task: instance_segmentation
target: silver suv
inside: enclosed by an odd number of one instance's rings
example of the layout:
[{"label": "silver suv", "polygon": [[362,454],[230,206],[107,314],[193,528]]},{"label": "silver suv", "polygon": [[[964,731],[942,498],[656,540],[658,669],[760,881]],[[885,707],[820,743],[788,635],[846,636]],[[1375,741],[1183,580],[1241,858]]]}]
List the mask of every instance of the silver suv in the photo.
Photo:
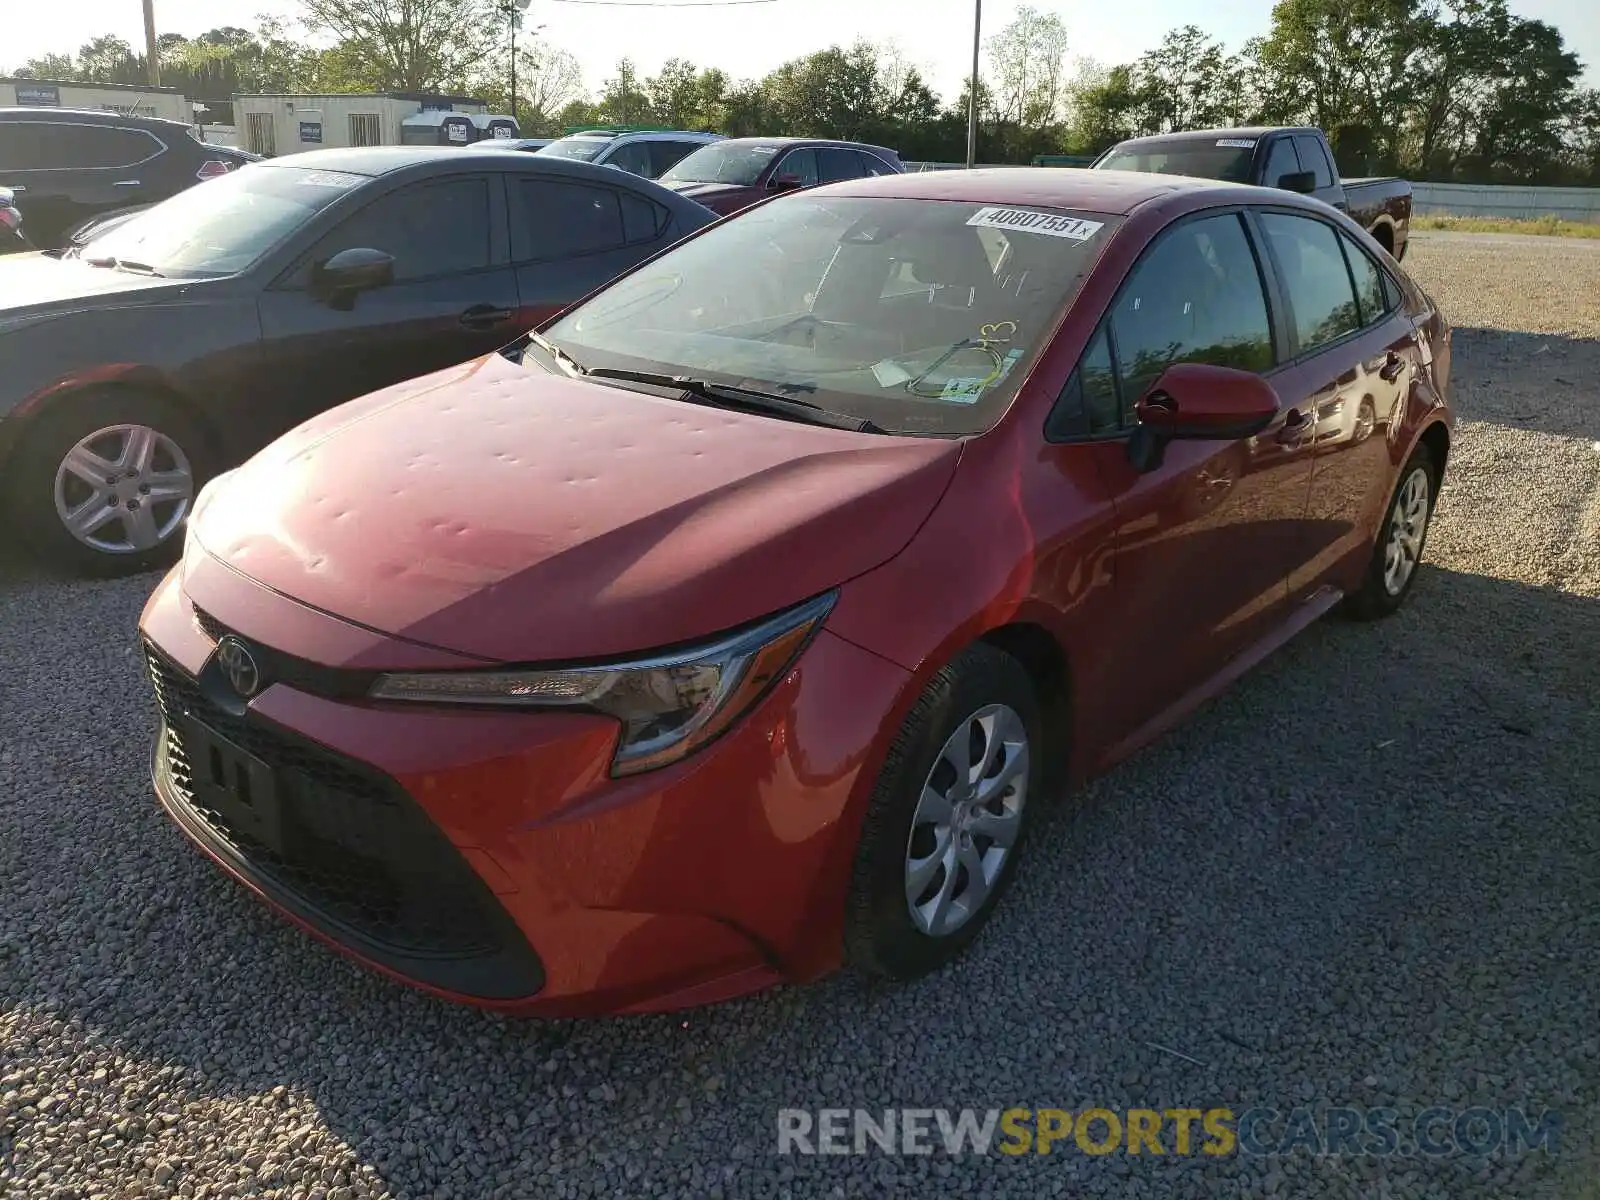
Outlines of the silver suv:
[{"label": "silver suv", "polygon": [[596,129],[563,137],[540,149],[535,153],[580,160],[613,167],[647,178],[655,179],[693,151],[708,143],[725,139],[721,134],[664,130],[654,131],[627,131]]}]

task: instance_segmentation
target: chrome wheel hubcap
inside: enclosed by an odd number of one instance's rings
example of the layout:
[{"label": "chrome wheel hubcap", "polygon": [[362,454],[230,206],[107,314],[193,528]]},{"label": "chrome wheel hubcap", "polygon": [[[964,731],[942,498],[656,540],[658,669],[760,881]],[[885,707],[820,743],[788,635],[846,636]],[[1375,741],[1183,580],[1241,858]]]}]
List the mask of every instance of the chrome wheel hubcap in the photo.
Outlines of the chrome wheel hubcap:
[{"label": "chrome wheel hubcap", "polygon": [[143,425],[129,424],[101,428],[78,442],[61,461],[56,472],[54,498],[59,520],[78,542],[102,553],[131,554],[156,548],[169,538],[187,515],[195,492],[192,465],[176,442],[159,431]]},{"label": "chrome wheel hubcap", "polygon": [[1430,488],[1427,472],[1420,467],[1414,469],[1402,484],[1392,512],[1384,558],[1384,585],[1389,595],[1396,596],[1404,589],[1420,560],[1429,516]]},{"label": "chrome wheel hubcap", "polygon": [[982,910],[1016,841],[1027,796],[1030,750],[1026,729],[1019,715],[1007,705],[988,705],[969,716],[947,740],[924,783],[912,821],[905,862],[905,892],[910,915],[918,930],[933,937],[947,936],[965,925]]}]

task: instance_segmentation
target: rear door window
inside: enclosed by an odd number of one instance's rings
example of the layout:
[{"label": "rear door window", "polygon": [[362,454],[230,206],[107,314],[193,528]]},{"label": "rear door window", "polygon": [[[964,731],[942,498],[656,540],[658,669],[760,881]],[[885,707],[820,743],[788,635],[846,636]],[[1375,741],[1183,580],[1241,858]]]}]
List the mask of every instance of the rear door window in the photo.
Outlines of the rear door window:
[{"label": "rear door window", "polygon": [[1314,350],[1359,329],[1361,322],[1356,294],[1339,243],[1340,236],[1332,226],[1311,218],[1277,212],[1261,213],[1261,225],[1282,278],[1293,318],[1292,323],[1300,353]]},{"label": "rear door window", "polygon": [[[512,256],[518,263],[561,258],[618,248],[629,241],[617,190],[588,184],[525,177],[516,181],[520,204],[512,222]],[[635,212],[634,224],[640,220]]]},{"label": "rear door window", "polygon": [[862,174],[868,176],[876,176],[887,175],[896,173],[884,160],[873,154],[866,152],[856,152],[857,156],[861,161]]},{"label": "rear door window", "polygon": [[0,128],[0,169],[31,170],[112,169],[136,166],[160,154],[165,145],[146,131],[67,122],[26,121],[7,124]]}]

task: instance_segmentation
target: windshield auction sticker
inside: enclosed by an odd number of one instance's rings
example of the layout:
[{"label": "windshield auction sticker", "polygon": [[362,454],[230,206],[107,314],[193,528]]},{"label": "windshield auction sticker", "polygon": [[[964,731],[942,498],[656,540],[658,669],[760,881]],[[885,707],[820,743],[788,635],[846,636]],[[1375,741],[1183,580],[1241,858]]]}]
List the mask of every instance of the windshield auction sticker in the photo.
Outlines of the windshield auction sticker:
[{"label": "windshield auction sticker", "polygon": [[1255,139],[1225,139],[1217,139],[1216,146],[1226,148],[1251,149],[1256,145]]},{"label": "windshield auction sticker", "polygon": [[967,221],[968,226],[1016,230],[1085,242],[1103,227],[1102,223],[1056,214],[1002,207],[987,207],[980,210]]}]

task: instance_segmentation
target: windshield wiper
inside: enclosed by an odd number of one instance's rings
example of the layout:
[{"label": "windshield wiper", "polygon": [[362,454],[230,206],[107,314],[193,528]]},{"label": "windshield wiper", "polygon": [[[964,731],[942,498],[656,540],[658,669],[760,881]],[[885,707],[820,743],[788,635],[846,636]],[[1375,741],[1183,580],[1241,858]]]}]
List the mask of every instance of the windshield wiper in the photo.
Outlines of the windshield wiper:
[{"label": "windshield wiper", "polygon": [[589,373],[587,369],[566,351],[545,339],[539,334],[530,332],[527,336],[529,341],[551,357],[567,364],[577,375],[585,375]]},{"label": "windshield wiper", "polygon": [[870,420],[832,411],[806,401],[769,392],[722,384],[687,376],[609,368],[591,368],[585,372],[586,377],[637,383],[682,391],[712,405],[760,412],[792,418],[814,424],[856,432],[881,434],[887,432]]},{"label": "windshield wiper", "polygon": [[82,260],[90,266],[112,268],[132,273],[159,278],[166,277],[151,265],[112,256],[100,256],[90,257],[84,256]]}]

